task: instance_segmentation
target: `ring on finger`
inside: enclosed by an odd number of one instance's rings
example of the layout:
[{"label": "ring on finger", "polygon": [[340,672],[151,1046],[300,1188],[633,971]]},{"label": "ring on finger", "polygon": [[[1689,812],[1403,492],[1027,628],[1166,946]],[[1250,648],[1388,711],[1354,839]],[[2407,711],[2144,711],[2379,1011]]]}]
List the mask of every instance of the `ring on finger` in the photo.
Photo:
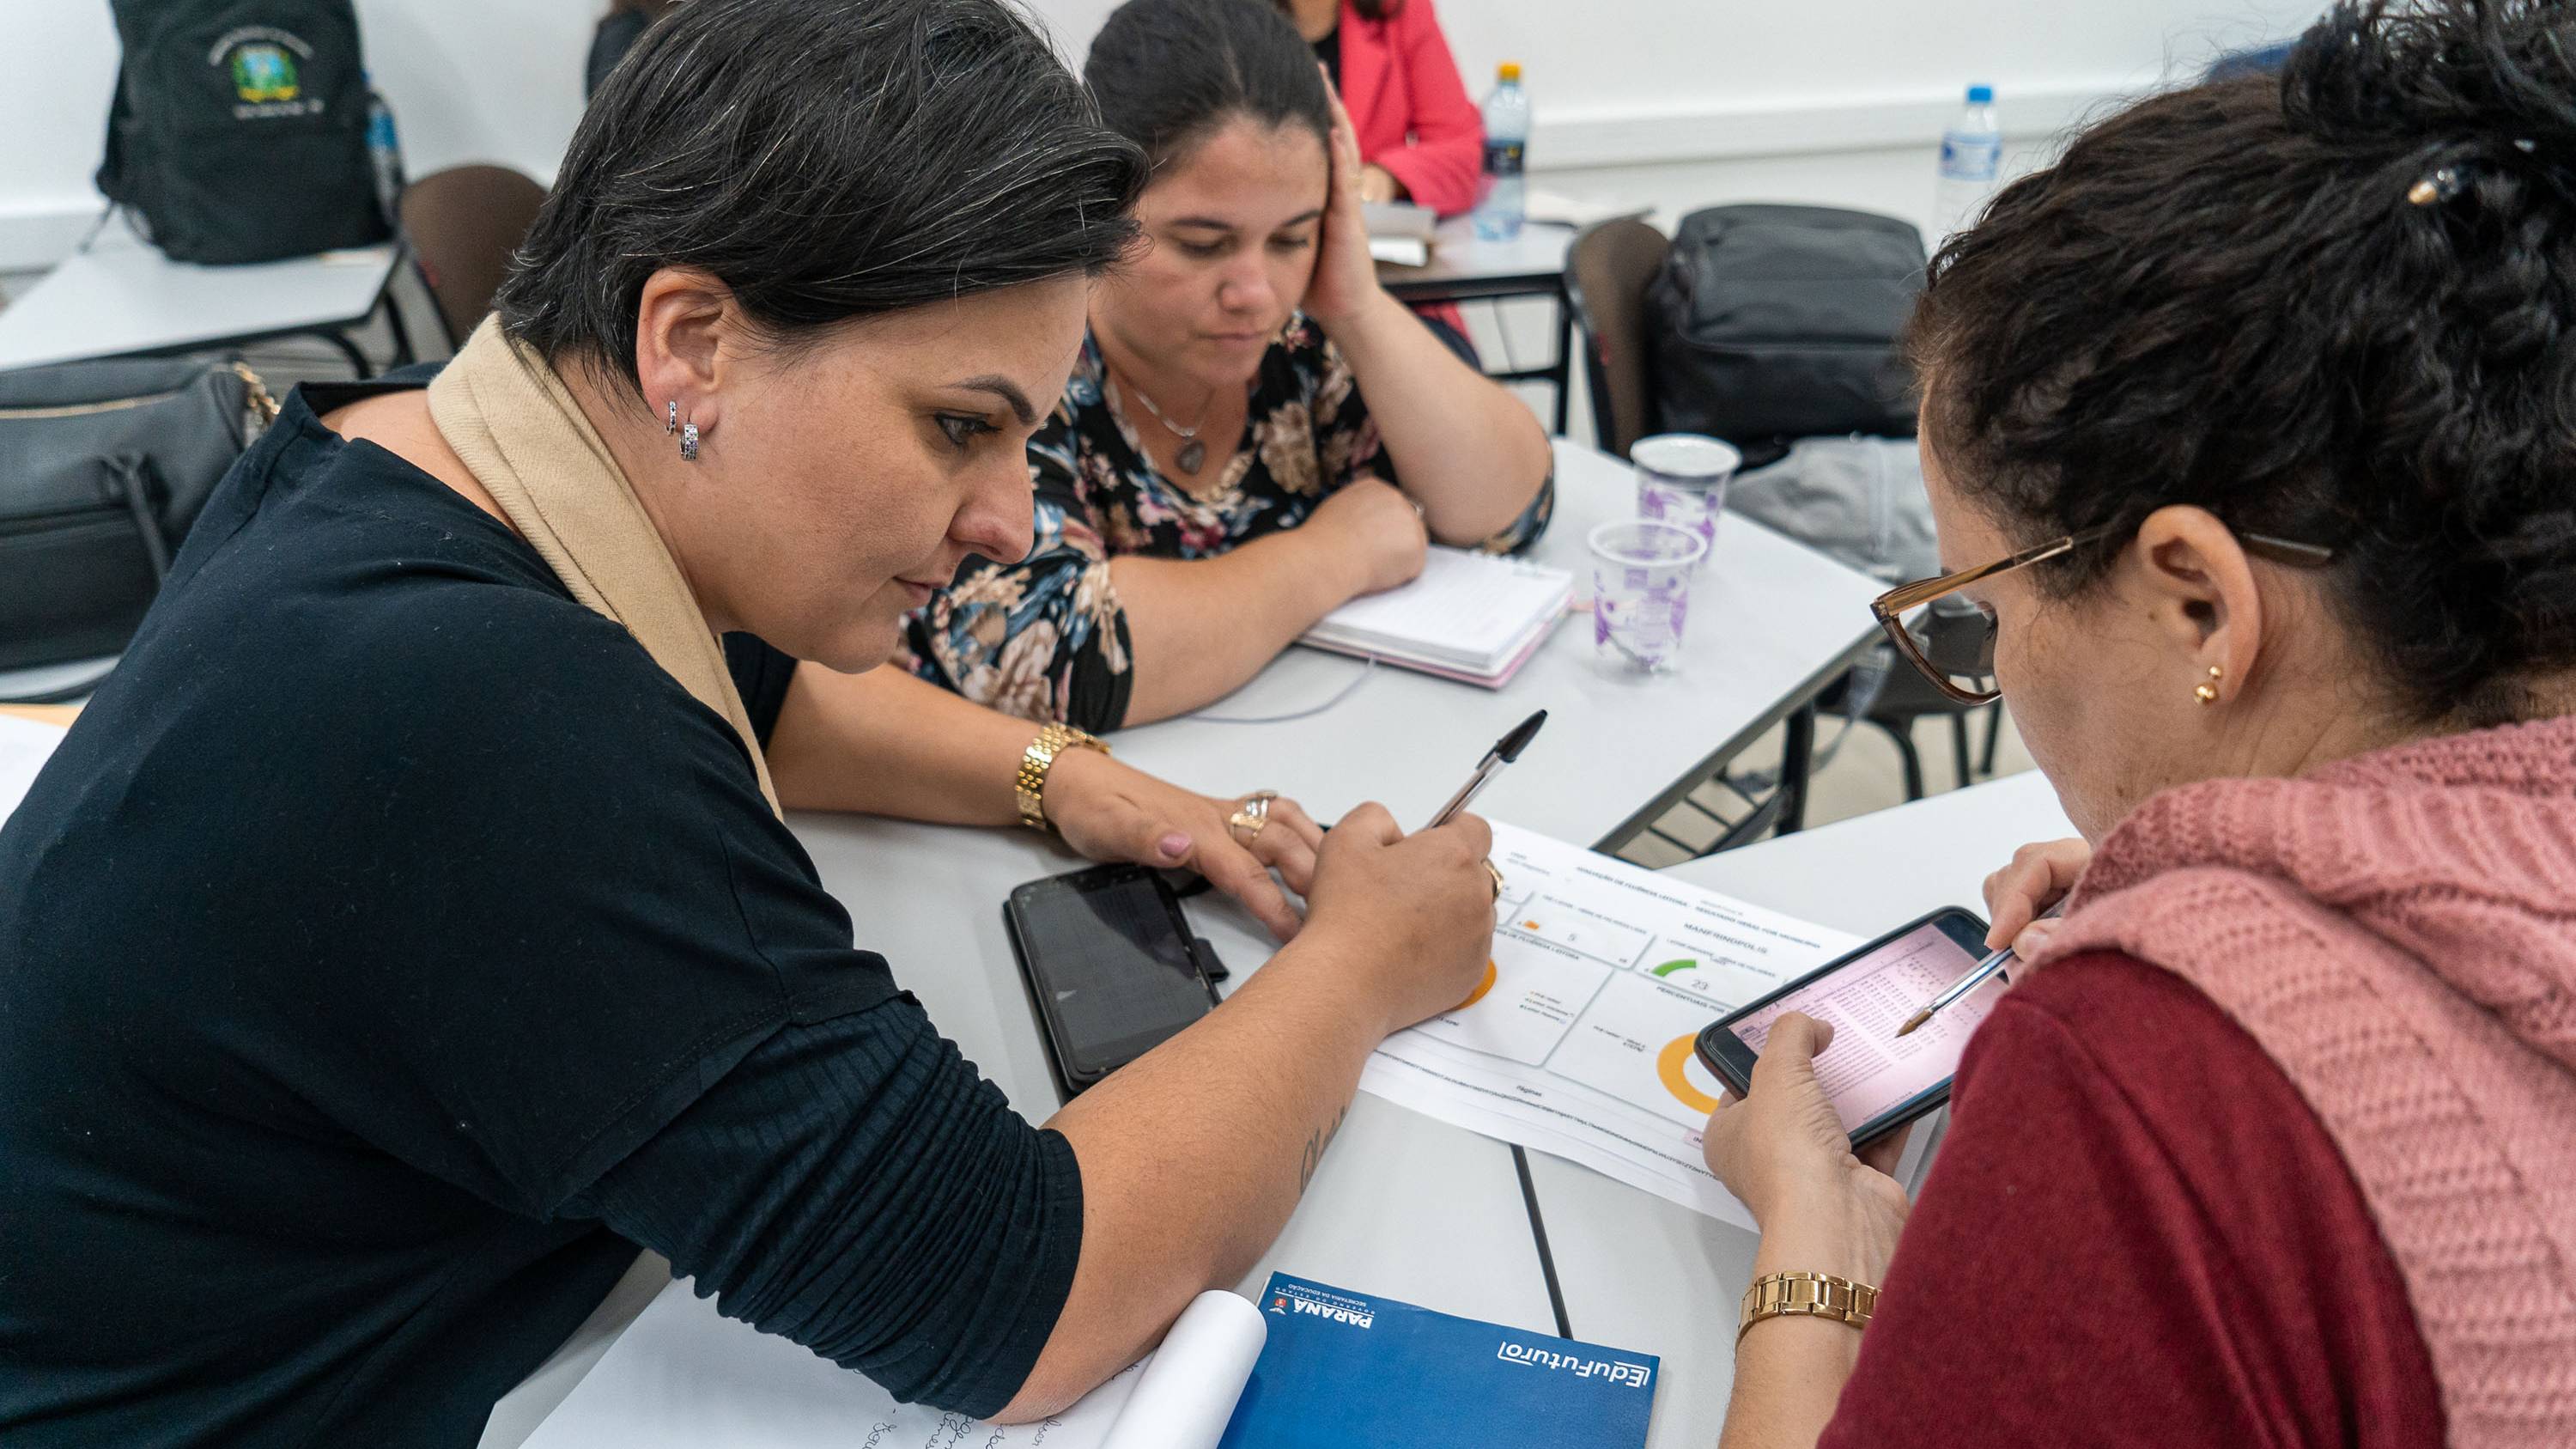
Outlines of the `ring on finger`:
[{"label": "ring on finger", "polygon": [[1505,877],[1489,858],[1481,862],[1490,877],[1494,898],[1497,902],[1505,889]]},{"label": "ring on finger", "polygon": [[1268,821],[1271,802],[1278,798],[1278,791],[1262,790],[1249,795],[1227,820],[1229,832],[1240,846],[1251,848]]}]

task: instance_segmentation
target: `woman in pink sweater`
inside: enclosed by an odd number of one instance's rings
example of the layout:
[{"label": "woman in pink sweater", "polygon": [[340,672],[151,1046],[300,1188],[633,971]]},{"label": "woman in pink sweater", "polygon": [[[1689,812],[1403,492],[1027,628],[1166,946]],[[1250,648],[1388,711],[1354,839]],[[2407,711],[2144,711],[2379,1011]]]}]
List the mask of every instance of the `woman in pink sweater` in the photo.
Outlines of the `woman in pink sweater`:
[{"label": "woman in pink sweater", "polygon": [[1915,322],[1925,468],[1949,576],[1912,594],[1960,593],[1992,620],[1992,674],[2084,839],[2030,848],[1988,884],[1997,931],[2038,968],[1979,1028],[1958,1077],[1951,1130],[1918,1205],[1846,1144],[1811,1066],[1831,1034],[1802,1018],[1773,1032],[1749,1096],[1712,1117],[1708,1160],[1764,1227],[1754,1274],[1819,1273],[1882,1289],[1865,1335],[1828,1316],[1760,1318],[1740,1338],[1725,1445],[2576,1445],[2576,495],[2576,13],[2555,0],[2341,0],[2273,77],[2235,79],[2149,99],[2093,127],[1938,256]]}]

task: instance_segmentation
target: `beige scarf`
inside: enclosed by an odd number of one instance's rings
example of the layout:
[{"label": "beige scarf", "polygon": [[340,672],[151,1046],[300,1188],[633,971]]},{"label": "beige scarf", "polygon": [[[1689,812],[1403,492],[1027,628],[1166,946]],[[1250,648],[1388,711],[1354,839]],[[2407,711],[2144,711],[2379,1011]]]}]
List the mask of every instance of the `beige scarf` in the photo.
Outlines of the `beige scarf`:
[{"label": "beige scarf", "polygon": [[762,794],[775,813],[780,809],[759,742],[724,661],[723,651],[668,548],[608,449],[551,368],[534,350],[503,335],[496,318],[487,318],[427,389],[431,415],[443,438],[577,601],[626,628],[665,672],[732,725],[748,753]]}]

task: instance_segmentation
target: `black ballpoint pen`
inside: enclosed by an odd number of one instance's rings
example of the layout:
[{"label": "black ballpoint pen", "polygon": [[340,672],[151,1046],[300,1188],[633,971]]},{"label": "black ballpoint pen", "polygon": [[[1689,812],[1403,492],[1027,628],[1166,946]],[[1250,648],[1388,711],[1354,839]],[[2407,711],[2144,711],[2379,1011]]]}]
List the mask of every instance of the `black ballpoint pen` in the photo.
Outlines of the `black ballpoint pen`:
[{"label": "black ballpoint pen", "polygon": [[1547,711],[1543,709],[1531,715],[1500,740],[1482,760],[1471,777],[1436,814],[1427,828],[1438,828],[1466,807],[1504,765],[1512,763],[1534,738],[1547,718]]}]

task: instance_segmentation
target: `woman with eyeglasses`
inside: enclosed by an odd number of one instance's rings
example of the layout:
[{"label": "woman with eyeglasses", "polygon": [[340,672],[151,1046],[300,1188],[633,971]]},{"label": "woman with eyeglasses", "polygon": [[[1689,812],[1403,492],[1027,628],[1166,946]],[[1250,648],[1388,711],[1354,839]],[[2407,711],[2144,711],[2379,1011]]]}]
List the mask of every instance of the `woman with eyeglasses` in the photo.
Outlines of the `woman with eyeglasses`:
[{"label": "woman with eyeglasses", "polygon": [[[1898,647],[1960,699],[2004,698],[2083,838],[2027,848],[1986,884],[1996,944],[2013,943],[2025,974],[1970,1041],[1938,1159],[1915,1207],[1885,1171],[1896,1144],[1855,1157],[1816,1080],[1841,1051],[1828,1024],[1792,1016],[1772,1033],[1748,1094],[1711,1117],[1707,1161],[1762,1225],[1754,1282],[1793,1272],[1878,1290],[1874,1313],[1767,1314],[1777,1295],[1749,1296],[1723,1444],[2560,1445],[2576,1442],[2576,727],[2576,11],[2542,0],[2344,1],[2296,47],[2282,76],[2228,79],[2148,99],[2079,135],[2056,164],[2014,184],[1936,259],[1914,325],[1926,474],[1948,576],[1893,591],[1878,607]],[[1951,595],[1983,611],[1988,659],[1929,661],[1900,621]]]}]

